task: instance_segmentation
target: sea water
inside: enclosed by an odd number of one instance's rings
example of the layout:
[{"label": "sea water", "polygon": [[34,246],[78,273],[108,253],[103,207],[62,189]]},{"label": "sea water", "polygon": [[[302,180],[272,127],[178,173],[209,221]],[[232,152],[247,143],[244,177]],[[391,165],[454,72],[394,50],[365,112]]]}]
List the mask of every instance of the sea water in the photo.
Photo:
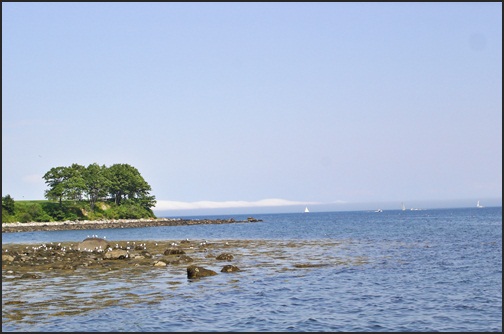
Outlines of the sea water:
[{"label": "sea water", "polygon": [[[502,332],[502,207],[497,207],[370,212],[365,211],[252,215],[262,222],[228,224],[93,230],[2,233],[2,243],[42,243],[64,241],[81,241],[89,235],[105,236],[109,240],[253,240],[260,253],[265,241],[277,251],[262,261],[272,261],[256,268],[254,260],[246,259],[246,249],[236,250],[245,259],[239,264],[247,270],[230,274],[222,274],[198,280],[190,280],[171,269],[123,272],[121,276],[105,273],[90,276],[78,270],[71,276],[32,280],[2,280],[2,331],[310,331],[415,331]],[[246,219],[248,215],[222,215],[190,218],[226,218]],[[295,267],[296,263],[321,264],[314,267]]]}]

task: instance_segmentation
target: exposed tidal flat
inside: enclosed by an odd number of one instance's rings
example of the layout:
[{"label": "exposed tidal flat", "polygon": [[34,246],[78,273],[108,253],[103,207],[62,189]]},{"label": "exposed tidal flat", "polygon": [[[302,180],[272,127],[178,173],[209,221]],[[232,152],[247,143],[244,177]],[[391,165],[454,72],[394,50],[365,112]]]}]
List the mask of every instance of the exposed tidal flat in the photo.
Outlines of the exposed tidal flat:
[{"label": "exposed tidal flat", "polygon": [[[256,215],[258,222],[247,222],[247,216],[236,216],[233,223],[76,230],[16,232],[3,234],[2,255],[8,255],[2,263],[2,331],[287,331],[355,331],[378,332],[405,331],[502,332],[502,208],[472,209],[468,208],[413,211],[345,212]],[[189,278],[190,268],[201,268],[208,271],[205,277]],[[98,249],[83,243],[88,236],[98,242]],[[223,222],[232,217],[219,217]]]}]

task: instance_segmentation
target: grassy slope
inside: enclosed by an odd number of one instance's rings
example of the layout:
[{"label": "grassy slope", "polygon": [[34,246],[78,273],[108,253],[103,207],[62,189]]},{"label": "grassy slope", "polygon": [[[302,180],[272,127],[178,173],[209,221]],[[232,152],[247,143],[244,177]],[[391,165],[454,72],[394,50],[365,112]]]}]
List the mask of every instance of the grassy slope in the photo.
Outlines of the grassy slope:
[{"label": "grassy slope", "polygon": [[9,215],[2,209],[2,222],[17,222],[40,221],[88,220],[93,220],[105,218],[141,218],[154,217],[152,212],[150,213],[137,207],[130,205],[122,205],[118,208],[114,203],[106,202],[100,202],[96,203],[94,211],[92,211],[87,201],[63,201],[61,207],[57,201],[39,200],[24,200],[20,201],[15,201],[15,215]]}]

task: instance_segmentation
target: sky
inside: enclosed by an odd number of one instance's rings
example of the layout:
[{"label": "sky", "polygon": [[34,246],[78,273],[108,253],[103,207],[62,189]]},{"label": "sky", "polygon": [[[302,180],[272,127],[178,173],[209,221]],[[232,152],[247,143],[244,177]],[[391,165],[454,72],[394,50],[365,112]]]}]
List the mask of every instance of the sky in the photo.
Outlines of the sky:
[{"label": "sky", "polygon": [[68,2],[2,2],[2,197],[8,194],[16,200],[42,200],[47,186],[41,177],[53,167],[96,164],[110,166],[120,162],[136,167],[150,187],[157,201],[154,211],[158,216],[258,212],[302,212],[307,205],[311,212],[385,208],[400,209],[400,205],[429,207],[463,205],[502,205],[502,2],[460,3],[272,3]]}]

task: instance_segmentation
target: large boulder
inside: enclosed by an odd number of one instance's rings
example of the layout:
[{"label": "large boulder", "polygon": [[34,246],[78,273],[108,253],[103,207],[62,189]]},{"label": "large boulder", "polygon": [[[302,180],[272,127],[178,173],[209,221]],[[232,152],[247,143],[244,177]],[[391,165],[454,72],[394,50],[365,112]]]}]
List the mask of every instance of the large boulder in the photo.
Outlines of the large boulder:
[{"label": "large boulder", "polygon": [[85,239],[77,245],[77,249],[81,251],[86,251],[90,252],[95,251],[105,251],[109,246],[109,244],[105,239],[101,238],[94,237],[90,237]]},{"label": "large boulder", "polygon": [[232,272],[241,271],[237,266],[231,265],[225,265],[221,270],[221,272],[227,273]]},{"label": "large boulder", "polygon": [[204,277],[218,275],[215,271],[207,269],[203,267],[192,265],[187,267],[187,275],[188,279],[192,279]]}]

